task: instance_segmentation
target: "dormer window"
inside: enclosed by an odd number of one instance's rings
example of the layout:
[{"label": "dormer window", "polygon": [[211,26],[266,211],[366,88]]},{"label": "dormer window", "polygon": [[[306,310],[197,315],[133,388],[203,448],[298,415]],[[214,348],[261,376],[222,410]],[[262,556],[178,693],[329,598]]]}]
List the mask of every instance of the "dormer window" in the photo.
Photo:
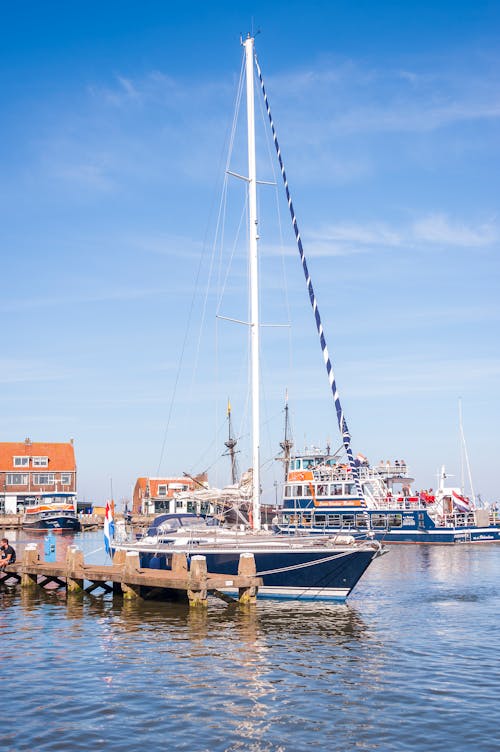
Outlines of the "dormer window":
[{"label": "dormer window", "polygon": [[167,494],[167,485],[159,485],[158,488],[158,496],[166,496]]},{"label": "dormer window", "polygon": [[47,467],[48,465],[48,457],[34,456],[32,459],[33,466],[36,467]]},{"label": "dormer window", "polygon": [[13,460],[14,467],[25,467],[29,466],[29,456],[15,456],[14,455]]}]

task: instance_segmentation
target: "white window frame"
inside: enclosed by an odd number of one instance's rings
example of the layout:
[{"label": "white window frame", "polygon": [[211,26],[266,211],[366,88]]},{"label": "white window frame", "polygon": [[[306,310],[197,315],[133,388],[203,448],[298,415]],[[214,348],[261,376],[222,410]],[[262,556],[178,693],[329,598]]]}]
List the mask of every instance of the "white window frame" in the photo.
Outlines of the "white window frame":
[{"label": "white window frame", "polygon": [[14,456],[13,459],[13,463],[14,467],[28,467],[29,465],[29,456]]},{"label": "white window frame", "polygon": [[63,485],[70,485],[72,481],[72,474],[71,472],[67,472],[65,473],[61,473],[60,478],[60,483]]},{"label": "white window frame", "polygon": [[[54,473],[40,473],[38,474],[33,474],[33,485],[39,485],[43,486],[48,485],[55,485],[55,478]],[[48,479],[41,481],[40,477]]]},{"label": "white window frame", "polygon": [[168,485],[164,484],[160,484],[162,485],[158,485],[158,496],[165,497],[167,497],[168,493]]},{"label": "white window frame", "polygon": [[35,467],[48,467],[49,462],[49,458],[45,456],[33,456],[32,459],[32,466]]},{"label": "white window frame", "polygon": [[[28,486],[28,473],[6,473],[6,486]],[[14,481],[13,479],[14,477],[22,479],[19,481]]]}]

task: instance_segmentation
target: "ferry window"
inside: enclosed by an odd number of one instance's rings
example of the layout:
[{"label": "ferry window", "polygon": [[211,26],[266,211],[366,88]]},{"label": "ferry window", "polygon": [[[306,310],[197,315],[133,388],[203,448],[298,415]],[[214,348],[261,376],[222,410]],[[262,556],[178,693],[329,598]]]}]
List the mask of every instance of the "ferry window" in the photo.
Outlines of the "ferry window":
[{"label": "ferry window", "polygon": [[341,521],[341,516],[338,514],[332,514],[328,515],[328,526],[333,527],[340,527]]},{"label": "ferry window", "polygon": [[356,517],[356,523],[358,528],[366,528],[367,526],[367,515],[363,514],[357,514]]},{"label": "ferry window", "polygon": [[291,487],[287,485],[284,490],[284,496],[287,497],[291,497]]},{"label": "ferry window", "polygon": [[302,524],[305,525],[310,525],[311,523],[311,513],[304,513],[302,516]]},{"label": "ferry window", "polygon": [[344,515],[343,516],[343,527],[353,527],[355,522],[355,516],[352,514],[346,514]]},{"label": "ferry window", "polygon": [[29,457],[25,456],[15,456],[13,459],[14,463],[14,467],[24,467],[29,465]]},{"label": "ferry window", "polygon": [[167,486],[165,485],[159,485],[158,488],[158,496],[166,496],[167,494]]},{"label": "ferry window", "polygon": [[292,495],[295,496],[302,496],[302,485],[292,486]]},{"label": "ferry window", "polygon": [[371,524],[373,528],[385,528],[386,526],[386,519],[385,515],[383,515],[375,514],[371,516]]},{"label": "ferry window", "polygon": [[326,523],[326,515],[322,514],[316,514],[314,518],[315,522],[316,525],[320,526],[324,526]]},{"label": "ferry window", "polygon": [[342,495],[343,491],[343,489],[342,484],[338,483],[336,484],[330,484],[330,494],[333,495]]},{"label": "ferry window", "polygon": [[401,527],[402,525],[402,516],[403,515],[399,514],[388,515],[388,525],[391,527]]},{"label": "ferry window", "polygon": [[320,496],[324,496],[328,495],[328,486],[324,484],[318,484],[317,489],[317,495]]},{"label": "ferry window", "polygon": [[54,473],[45,473],[43,474],[33,474],[33,483],[36,485],[49,485],[54,484]]},{"label": "ferry window", "polygon": [[303,496],[307,496],[308,497],[312,496],[311,487],[308,485],[304,485],[303,488]]},{"label": "ferry window", "polygon": [[302,460],[304,469],[308,469],[314,466],[314,460],[310,459]]},{"label": "ferry window", "polygon": [[32,459],[33,466],[36,467],[47,467],[48,465],[48,457],[42,457],[34,456]]},{"label": "ferry window", "polygon": [[28,485],[28,474],[10,473],[6,474],[6,485]]},{"label": "ferry window", "polygon": [[345,487],[345,494],[348,495],[355,495],[356,493],[355,485],[353,484],[346,484]]}]

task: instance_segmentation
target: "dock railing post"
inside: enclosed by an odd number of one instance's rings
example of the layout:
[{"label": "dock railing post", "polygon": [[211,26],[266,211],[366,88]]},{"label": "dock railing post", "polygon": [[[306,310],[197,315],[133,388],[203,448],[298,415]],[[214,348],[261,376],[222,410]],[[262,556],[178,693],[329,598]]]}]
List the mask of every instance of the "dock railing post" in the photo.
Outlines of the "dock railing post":
[{"label": "dock railing post", "polygon": [[[238,569],[238,575],[251,577],[256,575],[256,566],[253,553],[247,552],[240,554]],[[239,588],[239,602],[242,604],[252,604],[256,603],[258,588],[254,585],[251,586]]]},{"label": "dock railing post", "polygon": [[83,552],[75,545],[68,546],[66,557],[66,587],[68,593],[79,593],[83,591],[84,581],[83,577],[77,577],[77,573],[81,575],[81,571],[84,565],[84,557]]},{"label": "dock railing post", "polygon": [[140,567],[139,553],[135,551],[127,551],[123,568],[123,579],[121,586],[124,599],[129,600],[140,598],[140,585],[126,584],[127,577],[127,573],[135,574]]},{"label": "dock railing post", "polygon": [[187,593],[190,607],[207,606],[207,566],[206,557],[201,555],[196,555],[191,558],[191,563],[189,577],[189,587]]},{"label": "dock railing post", "polygon": [[24,550],[22,562],[23,566],[21,581],[21,588],[34,589],[37,587],[37,574],[30,574],[25,570],[32,567],[38,563],[38,548],[36,544],[27,544]]}]

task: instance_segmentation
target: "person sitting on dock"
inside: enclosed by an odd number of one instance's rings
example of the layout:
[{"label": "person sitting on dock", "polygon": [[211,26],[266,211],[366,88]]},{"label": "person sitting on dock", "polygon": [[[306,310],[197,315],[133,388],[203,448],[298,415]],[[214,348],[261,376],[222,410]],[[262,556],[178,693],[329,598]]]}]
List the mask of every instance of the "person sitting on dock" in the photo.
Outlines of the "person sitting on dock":
[{"label": "person sitting on dock", "polygon": [[2,538],[0,542],[1,555],[0,556],[0,569],[4,569],[7,565],[15,563],[16,559],[16,554],[14,548],[10,546],[7,538]]}]

